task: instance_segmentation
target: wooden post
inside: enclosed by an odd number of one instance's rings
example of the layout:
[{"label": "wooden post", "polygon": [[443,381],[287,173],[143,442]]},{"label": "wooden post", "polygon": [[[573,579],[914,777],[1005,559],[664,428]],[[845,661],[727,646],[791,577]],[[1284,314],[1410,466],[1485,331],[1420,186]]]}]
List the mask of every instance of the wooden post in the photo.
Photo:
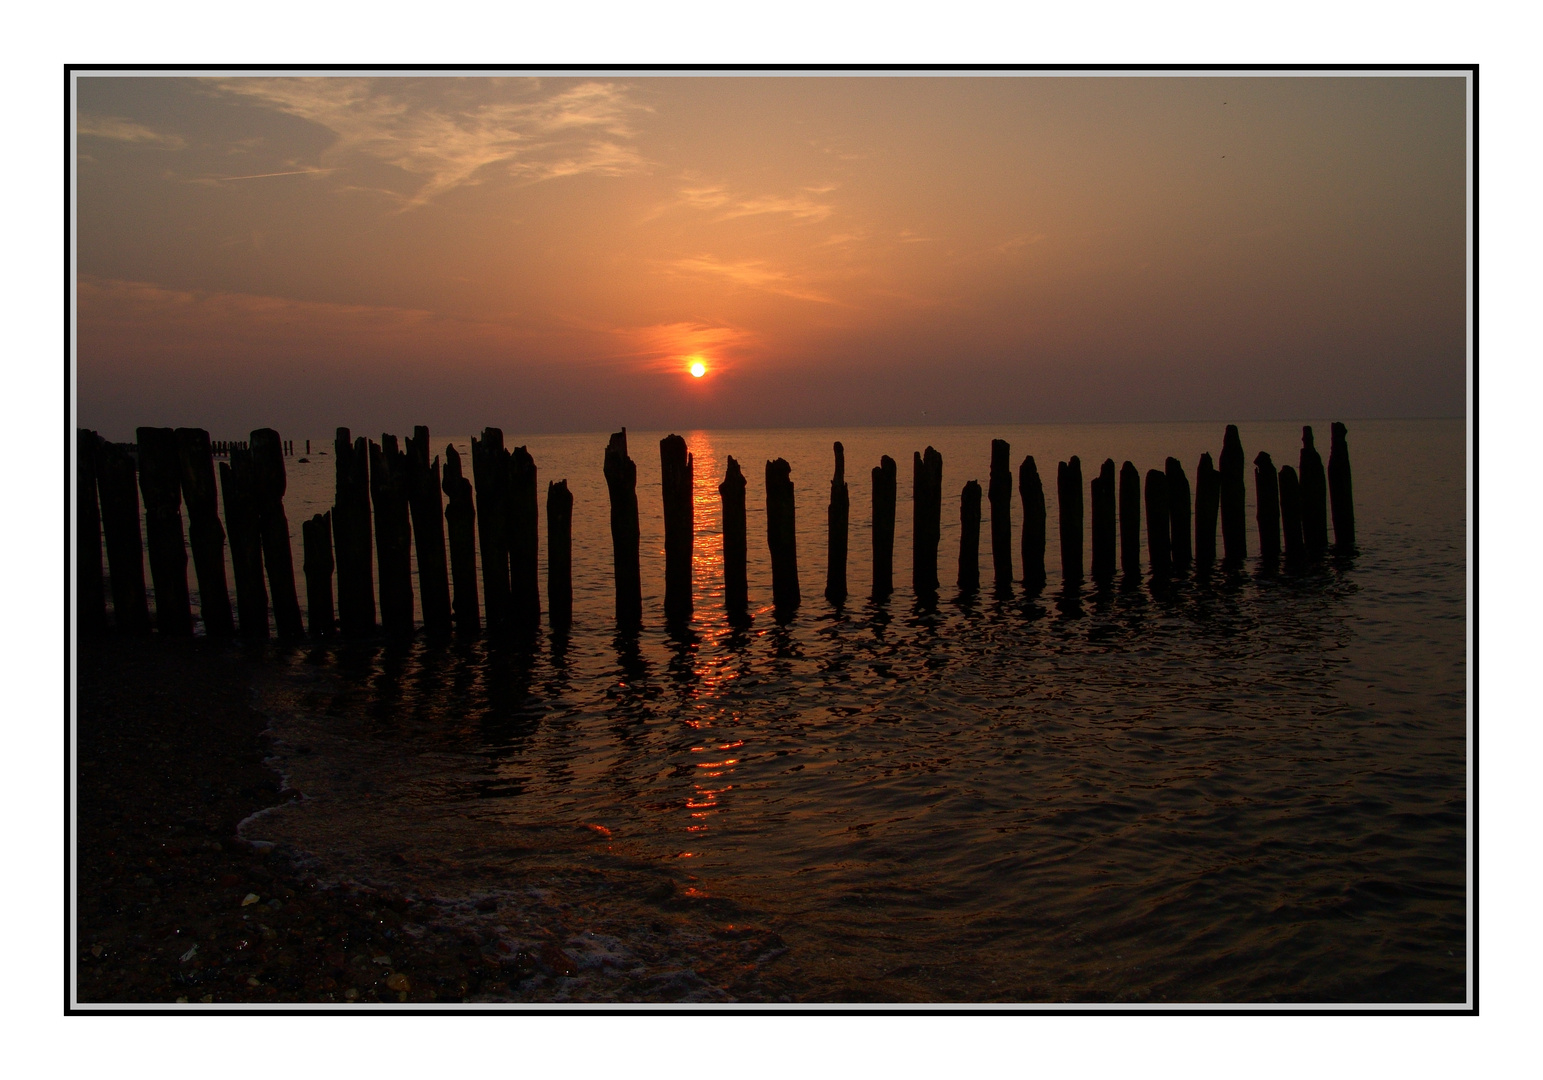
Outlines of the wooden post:
[{"label": "wooden post", "polygon": [[82,636],[102,634],[107,626],[106,599],[104,585],[102,535],[97,486],[97,433],[86,429],[76,429],[76,603],[75,612],[77,632]]},{"label": "wooden post", "polygon": [[1067,585],[1080,584],[1083,580],[1083,508],[1081,460],[1074,454],[1069,461],[1058,463],[1058,492],[1060,548],[1063,583]]},{"label": "wooden post", "polygon": [[372,536],[367,441],[363,437],[351,442],[349,428],[336,429],[334,448],[336,488],[332,522],[338,584],[338,613],[341,632],[346,636],[359,637],[374,634],[376,626],[373,565],[371,555]]},{"label": "wooden post", "polygon": [[1302,526],[1300,482],[1295,469],[1288,464],[1279,470],[1279,494],[1281,518],[1284,535],[1284,552],[1287,566],[1295,566],[1302,562],[1306,554]]},{"label": "wooden post", "polygon": [[472,467],[476,493],[477,524],[480,541],[484,604],[488,632],[494,636],[508,630],[510,594],[508,522],[509,503],[508,490],[510,470],[509,455],[503,444],[503,434],[500,428],[484,428],[480,442],[475,436],[471,441]]},{"label": "wooden post", "polygon": [[1018,485],[1023,507],[1024,520],[1022,538],[1023,582],[1027,591],[1032,594],[1042,589],[1046,582],[1045,552],[1046,540],[1046,510],[1042,482],[1038,474],[1034,457],[1025,456],[1019,467]]},{"label": "wooden post", "polygon": [[309,631],[313,638],[332,637],[335,627],[334,620],[332,575],[334,568],[332,545],[331,511],[321,514],[317,514],[302,523],[303,555],[303,572],[306,582]]},{"label": "wooden post", "polygon": [[1191,491],[1189,482],[1180,462],[1171,456],[1165,460],[1165,474],[1168,500],[1170,544],[1170,570],[1176,574],[1186,572],[1192,562],[1191,545]]},{"label": "wooden post", "polygon": [[1117,530],[1115,471],[1113,460],[1107,458],[1101,467],[1100,474],[1091,481],[1090,490],[1092,514],[1092,576],[1098,583],[1106,583],[1113,579],[1116,568]]},{"label": "wooden post", "polygon": [[411,530],[407,495],[405,458],[394,435],[383,433],[381,443],[369,443],[370,485],[375,522],[376,553],[379,570],[379,598],[382,630],[389,635],[410,636],[414,629],[414,604],[411,580]]},{"label": "wooden post", "polygon": [[728,456],[725,477],[718,489],[721,497],[725,607],[732,619],[744,617],[748,603],[747,568],[746,480],[739,464],[733,457]]},{"label": "wooden post", "polygon": [[1335,421],[1331,429],[1331,448],[1327,476],[1334,531],[1336,551],[1341,554],[1353,554],[1356,548],[1351,469],[1346,438],[1347,430],[1344,424]]},{"label": "wooden post", "polygon": [[419,592],[422,601],[424,630],[431,638],[450,635],[452,627],[450,589],[446,558],[439,457],[431,458],[429,429],[425,426],[414,426],[414,436],[405,439],[405,482],[418,570]]},{"label": "wooden post", "polygon": [[934,448],[928,446],[924,453],[913,453],[913,590],[919,596],[934,595],[938,588],[937,555],[941,532],[942,478],[942,457]]},{"label": "wooden post", "polygon": [[553,631],[566,632],[572,625],[572,591],[571,550],[573,498],[565,480],[549,482],[546,503],[548,527],[548,607],[550,624]]},{"label": "wooden post", "polygon": [[1261,560],[1267,565],[1278,563],[1281,553],[1280,504],[1278,476],[1270,455],[1262,450],[1255,458],[1256,514],[1260,545]]},{"label": "wooden post", "polygon": [[827,515],[828,536],[827,549],[827,579],[825,595],[829,602],[840,608],[847,596],[847,568],[849,513],[849,492],[844,476],[844,449],[842,443],[838,441],[833,444],[835,463]]},{"label": "wooden post", "polygon": [[1216,542],[1220,495],[1220,475],[1213,465],[1211,456],[1208,452],[1202,454],[1197,469],[1195,496],[1195,536],[1194,553],[1197,572],[1204,574],[1209,572],[1215,562]]},{"label": "wooden post", "polygon": [[277,632],[281,638],[297,639],[305,635],[293,570],[291,539],[283,502],[287,484],[280,438],[274,429],[260,429],[251,432],[251,452],[261,542]]},{"label": "wooden post", "polygon": [[1153,469],[1147,472],[1145,480],[1145,502],[1147,517],[1149,564],[1153,577],[1167,577],[1171,569],[1171,529],[1168,519],[1169,507],[1166,473]]},{"label": "wooden post", "polygon": [[471,482],[463,476],[460,456],[453,445],[447,443],[442,488],[448,502],[444,512],[449,533],[450,561],[454,585],[453,615],[457,633],[475,635],[480,632],[480,623],[476,573],[476,516]]},{"label": "wooden post", "polygon": [[883,455],[879,466],[872,469],[872,500],[873,598],[882,600],[893,592],[893,559],[897,496],[897,464],[890,456]]},{"label": "wooden post", "polygon": [[957,585],[961,594],[972,594],[978,592],[980,583],[979,564],[979,547],[982,499],[982,489],[977,481],[971,480],[964,487],[961,494],[960,509],[961,528]]},{"label": "wooden post", "polygon": [[139,497],[136,482],[136,465],[133,457],[122,446],[99,440],[96,466],[102,523],[113,602],[113,625],[119,633],[136,634],[149,632],[150,625],[144,577],[144,558],[140,527]]},{"label": "wooden post", "polygon": [[799,606],[801,599],[797,567],[794,486],[790,477],[791,466],[784,458],[766,462],[766,505],[768,542],[772,564],[774,606],[780,618],[789,615]]},{"label": "wooden post", "polygon": [[991,516],[991,542],[995,589],[1000,592],[1010,592],[1013,578],[1012,565],[1011,518],[1012,475],[1009,442],[993,438],[991,445],[991,460],[987,494]]},{"label": "wooden post", "polygon": [[251,639],[266,639],[269,634],[267,586],[264,581],[262,539],[256,489],[255,469],[248,450],[233,446],[229,452],[229,462],[220,464],[220,476],[226,524],[229,536],[237,602],[237,611],[240,635]]},{"label": "wooden post", "polygon": [[626,428],[611,435],[605,451],[603,469],[609,491],[611,532],[613,544],[613,562],[616,593],[615,611],[618,630],[625,633],[639,629],[642,624],[640,557],[640,535],[636,486],[636,466],[628,454]]},{"label": "wooden post", "polygon": [[1227,425],[1219,464],[1220,482],[1220,510],[1224,549],[1224,562],[1234,566],[1242,565],[1247,556],[1245,512],[1244,453],[1236,425]]},{"label": "wooden post", "polygon": [[1140,576],[1140,541],[1142,493],[1140,476],[1133,463],[1128,460],[1123,463],[1120,473],[1119,504],[1119,518],[1121,549],[1121,569],[1123,574],[1134,579]]},{"label": "wooden post", "polygon": [[694,459],[682,437],[673,433],[660,441],[660,449],[665,555],[665,596],[664,601],[666,620],[671,623],[684,623],[690,620],[694,612],[692,566],[694,542],[693,497],[694,475]]},{"label": "wooden post", "polygon": [[193,428],[178,428],[175,433],[183,497],[188,509],[188,536],[198,583],[201,618],[207,635],[211,637],[228,637],[234,633],[234,618],[230,602],[225,563],[225,532],[219,518],[215,471],[210,441],[206,430]]},{"label": "wooden post", "polygon": [[537,466],[525,446],[517,446],[510,453],[509,508],[509,532],[511,595],[511,626],[521,635],[539,634],[541,609],[539,588],[538,483]]},{"label": "wooden post", "polygon": [[139,484],[144,506],[146,546],[155,594],[155,624],[159,633],[176,636],[191,636],[192,619],[187,578],[187,556],[181,510],[181,472],[174,429],[141,427],[136,430]]},{"label": "wooden post", "polygon": [[1327,486],[1323,462],[1314,445],[1314,436],[1310,425],[1302,428],[1302,446],[1299,465],[1299,476],[1302,506],[1302,523],[1305,547],[1308,555],[1315,558],[1324,555],[1328,546]]}]

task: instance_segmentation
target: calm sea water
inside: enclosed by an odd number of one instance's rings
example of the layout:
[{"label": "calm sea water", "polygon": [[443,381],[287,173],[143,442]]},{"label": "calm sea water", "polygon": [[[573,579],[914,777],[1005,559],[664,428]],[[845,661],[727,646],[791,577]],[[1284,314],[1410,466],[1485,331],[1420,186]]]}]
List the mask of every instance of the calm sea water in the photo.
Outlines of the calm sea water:
[{"label": "calm sea water", "polygon": [[[578,971],[517,971],[495,997],[546,1000],[783,998],[796,1001],[1463,1002],[1469,991],[1466,464],[1462,421],[1378,421],[1350,425],[1360,555],[1293,575],[1264,574],[1256,564],[1208,579],[1061,590],[1056,533],[1055,462],[1079,454],[1088,481],[1106,456],[1147,470],[1176,455],[1191,476],[1203,450],[1220,457],[1222,425],[1175,424],[681,432],[696,458],[695,624],[686,636],[665,632],[658,443],[664,431],[629,434],[639,475],[646,629],[634,639],[615,636],[603,434],[524,437],[544,480],[566,478],[573,495],[574,632],[535,645],[359,643],[300,650],[276,645],[263,697],[278,743],[276,764],[306,798],[247,823],[246,835],[307,851],[318,874],[430,895],[494,957],[560,944]],[[1032,452],[1047,490],[1049,586],[1038,596],[991,594],[989,502],[982,509],[982,597],[953,596],[960,487],[988,477],[991,438],[1010,440],[1013,466]],[[787,626],[771,619],[762,466],[777,455],[793,464],[803,607]],[[945,488],[938,603],[919,605],[910,592],[910,455],[930,444],[943,454]],[[723,616],[719,484],[731,454],[749,477],[751,627],[732,629]],[[844,442],[851,499],[850,602],[840,611],[824,601],[825,521],[834,439]],[[870,470],[886,452],[899,463],[894,596],[870,602]],[[289,459],[288,508],[299,568],[299,520],[332,504],[333,458]],[[1246,459],[1268,449],[1277,465],[1297,463],[1300,423],[1243,424]],[[1330,424],[1311,421],[1326,460]],[[1257,553],[1249,468],[1249,548]],[[1022,516],[1014,487],[1014,565]]]}]

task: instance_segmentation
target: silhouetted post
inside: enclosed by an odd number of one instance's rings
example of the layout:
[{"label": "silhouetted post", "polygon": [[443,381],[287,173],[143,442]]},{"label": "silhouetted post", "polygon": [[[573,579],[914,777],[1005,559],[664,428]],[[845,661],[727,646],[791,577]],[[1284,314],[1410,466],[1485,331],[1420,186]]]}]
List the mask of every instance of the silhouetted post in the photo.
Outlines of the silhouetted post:
[{"label": "silhouetted post", "polygon": [[435,456],[431,461],[429,429],[425,426],[414,426],[414,436],[405,439],[406,487],[417,559],[419,590],[423,608],[424,631],[431,636],[440,637],[448,635],[452,628],[450,589],[446,558],[439,458]]},{"label": "silhouetted post", "polygon": [[1004,440],[993,439],[991,445],[991,460],[987,494],[991,516],[991,541],[995,587],[999,591],[1009,591],[1012,582],[1011,519],[1012,472],[1010,464],[1010,444]]},{"label": "silhouetted post", "polygon": [[1120,473],[1119,504],[1119,519],[1121,550],[1121,568],[1124,575],[1134,578],[1140,575],[1140,541],[1142,493],[1140,476],[1133,463],[1127,460],[1123,463]]},{"label": "silhouetted post", "polygon": [[1101,468],[1100,474],[1091,481],[1092,535],[1092,574],[1095,581],[1105,584],[1113,578],[1116,566],[1117,528],[1115,478],[1115,468],[1112,459],[1106,459]]},{"label": "silhouetted post", "polygon": [[407,495],[405,458],[398,446],[396,436],[383,433],[381,443],[369,443],[370,485],[375,521],[377,563],[380,577],[379,588],[381,624],[386,635],[410,636],[414,628],[414,605],[411,581],[411,530]]},{"label": "silhouetted post", "polygon": [[1281,554],[1280,503],[1277,473],[1269,453],[1261,451],[1255,458],[1256,518],[1259,534],[1261,559],[1266,565],[1278,562]]},{"label": "silhouetted post", "polygon": [[192,619],[187,581],[187,553],[184,539],[180,490],[180,465],[173,428],[140,427],[136,432],[138,451],[138,479],[144,506],[146,546],[155,594],[155,624],[159,633],[176,636],[191,636]]},{"label": "silhouetted post", "polygon": [[538,478],[536,464],[524,445],[510,451],[509,514],[509,535],[511,590],[511,622],[514,629],[523,634],[537,634],[540,628],[538,508]]},{"label": "silhouetted post", "polygon": [[485,614],[489,633],[497,636],[507,630],[510,593],[508,523],[509,455],[503,444],[503,434],[500,428],[484,428],[480,442],[475,436],[471,441],[472,466],[476,492],[477,523],[480,542]]},{"label": "silhouetted post", "polygon": [[1331,449],[1327,474],[1336,550],[1343,554],[1353,553],[1356,549],[1351,470],[1346,438],[1347,430],[1344,424],[1335,421],[1331,429]]},{"label": "silhouetted post", "polygon": [[98,443],[97,474],[102,522],[113,602],[113,624],[118,632],[131,634],[148,633],[150,626],[144,576],[144,559],[140,527],[139,497],[136,482],[136,466],[133,457],[122,446],[102,441]]},{"label": "silhouetted post", "polygon": [[225,564],[225,532],[218,515],[218,499],[212,450],[207,431],[194,428],[179,428],[175,430],[182,494],[188,510],[188,537],[198,582],[201,618],[207,635],[211,637],[228,637],[234,633],[234,620],[230,602]]},{"label": "silhouetted post", "polygon": [[1241,565],[1247,558],[1245,508],[1244,453],[1236,425],[1227,425],[1220,460],[1220,506],[1225,562],[1232,565]]},{"label": "silhouetted post", "polygon": [[103,553],[96,470],[98,436],[93,430],[76,429],[76,626],[80,635],[95,635],[104,632],[107,625],[106,604],[103,574]]},{"label": "silhouetted post", "polygon": [[673,433],[660,441],[661,479],[664,525],[665,567],[665,616],[670,623],[684,623],[691,619],[694,610],[692,564],[694,541],[693,503],[694,459],[682,437]]},{"label": "silhouetted post", "polygon": [[332,519],[338,588],[338,613],[341,632],[346,636],[359,637],[373,634],[376,626],[373,567],[371,558],[372,526],[370,503],[368,442],[364,437],[351,441],[349,428],[336,429],[334,448],[336,488]]},{"label": "silhouetted post", "polygon": [[1300,564],[1305,556],[1305,546],[1302,529],[1300,484],[1298,475],[1293,467],[1286,465],[1279,470],[1279,494],[1281,518],[1284,535],[1285,560],[1288,566]]},{"label": "silhouetted post", "polygon": [[604,456],[604,472],[610,496],[610,515],[616,595],[616,620],[620,631],[627,632],[641,628],[642,618],[639,550],[640,538],[636,484],[636,465],[628,455],[626,432],[625,428],[611,435]]},{"label": "silhouetted post", "polygon": [[833,444],[835,462],[827,514],[828,537],[827,546],[827,581],[825,592],[827,600],[838,607],[843,604],[847,594],[847,572],[849,505],[849,494],[844,475],[844,449],[842,443],[838,441]]},{"label": "silhouetted post", "polygon": [[1046,510],[1042,482],[1039,476],[1034,458],[1030,455],[1025,457],[1019,467],[1019,491],[1023,507],[1024,520],[1022,538],[1023,582],[1028,592],[1033,593],[1042,589],[1046,582],[1045,552],[1046,542]]},{"label": "silhouetted post", "polygon": [[554,631],[567,631],[572,625],[572,589],[571,550],[573,498],[565,480],[549,482],[546,504],[548,527],[548,604],[550,625]]},{"label": "silhouetted post", "polygon": [[890,456],[883,455],[879,466],[872,469],[873,495],[872,499],[873,597],[880,600],[887,597],[893,592],[893,559],[897,495],[897,464]]},{"label": "silhouetted post", "polygon": [[240,635],[252,639],[266,639],[269,634],[267,586],[264,582],[262,540],[256,489],[255,470],[249,450],[232,445],[228,453],[229,461],[221,463],[219,472],[232,560]]},{"label": "silhouetted post", "polygon": [[1202,454],[1197,469],[1195,496],[1195,540],[1194,551],[1197,573],[1208,573],[1215,562],[1217,529],[1220,497],[1220,475],[1214,466],[1209,452]]},{"label": "silhouetted post", "polygon": [[979,545],[982,497],[982,489],[977,481],[971,480],[964,487],[961,494],[960,511],[961,528],[957,585],[961,593],[970,594],[979,591]]},{"label": "silhouetted post", "polygon": [[450,563],[454,587],[453,613],[457,633],[473,635],[481,631],[476,577],[475,540],[476,513],[473,499],[471,482],[463,476],[460,456],[453,445],[447,444],[444,470],[441,483],[447,502],[444,512],[449,535]]},{"label": "silhouetted post", "polygon": [[934,448],[928,446],[924,453],[913,453],[913,589],[917,595],[935,594],[938,588],[937,554],[941,531],[942,480],[942,457]]},{"label": "silhouetted post", "polygon": [[309,456],[311,452],[310,440],[306,438],[305,442],[306,446],[306,455]]},{"label": "silhouetted post", "polygon": [[1059,462],[1058,470],[1059,531],[1063,582],[1069,585],[1082,583],[1083,577],[1083,508],[1081,460],[1073,454],[1069,462]]},{"label": "silhouetted post", "polygon": [[334,617],[332,578],[333,566],[331,515],[330,511],[302,521],[303,557],[303,572],[306,582],[309,631],[312,638],[325,638],[334,634]]},{"label": "silhouetted post", "polygon": [[1145,480],[1145,502],[1147,517],[1149,564],[1153,577],[1167,577],[1171,568],[1171,530],[1168,518],[1169,505],[1166,474],[1153,468],[1147,472]]},{"label": "silhouetted post", "polygon": [[1302,525],[1306,552],[1311,557],[1319,557],[1327,551],[1328,542],[1327,484],[1322,460],[1314,445],[1314,436],[1310,425],[1302,428],[1302,445],[1299,468],[1302,508]]},{"label": "silhouetted post", "polygon": [[797,569],[794,488],[790,476],[791,467],[785,459],[780,458],[766,463],[766,505],[768,540],[772,564],[774,606],[779,614],[788,615],[799,606],[801,600]]},{"label": "silhouetted post", "polygon": [[251,455],[263,556],[273,608],[275,625],[280,638],[295,639],[304,637],[304,630],[293,569],[291,538],[283,503],[287,485],[281,442],[277,432],[271,429],[259,429],[251,433]]},{"label": "silhouetted post", "polygon": [[718,489],[721,496],[725,602],[725,607],[732,618],[743,617],[748,605],[747,567],[746,480],[739,464],[733,457],[728,456],[725,477]]},{"label": "silhouetted post", "polygon": [[1191,563],[1191,491],[1189,482],[1180,462],[1171,456],[1165,460],[1165,475],[1168,499],[1170,544],[1170,565],[1173,573],[1182,573],[1187,571]]}]

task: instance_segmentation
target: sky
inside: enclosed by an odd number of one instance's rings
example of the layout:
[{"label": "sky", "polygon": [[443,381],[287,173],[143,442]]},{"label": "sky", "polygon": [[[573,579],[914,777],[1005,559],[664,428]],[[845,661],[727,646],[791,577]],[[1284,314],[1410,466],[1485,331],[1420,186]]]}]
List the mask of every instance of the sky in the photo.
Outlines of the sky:
[{"label": "sky", "polygon": [[137,425],[207,427],[216,439],[268,425],[295,437],[429,427],[449,435],[500,425],[507,433],[793,426],[1463,416],[1467,397],[1467,82],[1455,77],[723,77],[114,77],[84,74],[76,81],[76,364],[78,424],[126,440]]}]

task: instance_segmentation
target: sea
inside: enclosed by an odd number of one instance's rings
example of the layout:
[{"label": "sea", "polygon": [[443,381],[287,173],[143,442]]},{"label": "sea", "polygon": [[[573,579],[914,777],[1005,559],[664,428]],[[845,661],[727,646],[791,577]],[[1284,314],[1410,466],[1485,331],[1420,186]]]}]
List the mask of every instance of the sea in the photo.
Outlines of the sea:
[{"label": "sea", "polygon": [[[573,629],[530,641],[267,643],[257,702],[270,718],[274,766],[299,796],[243,823],[246,839],[285,847],[323,881],[420,897],[509,975],[485,994],[487,1001],[1032,1005],[1463,1005],[1473,996],[1472,808],[1467,427],[1462,419],[1349,422],[1358,550],[1291,571],[1259,564],[1252,461],[1258,450],[1296,466],[1305,422],[1327,462],[1330,420],[1244,423],[1250,559],[1242,567],[1164,581],[1144,575],[1065,587],[1059,569],[1056,463],[1078,454],[1086,485],[1105,458],[1158,470],[1173,455],[1193,481],[1202,452],[1221,457],[1222,423],[1173,423],[679,431],[694,458],[694,619],[685,630],[664,625],[659,431],[627,433],[638,476],[644,629],[617,634],[603,433],[504,436],[533,454],[540,481],[566,480],[573,495]],[[1014,573],[1021,574],[1018,462],[1033,454],[1046,490],[1048,584],[1038,592],[992,588],[990,501],[982,504],[979,594],[955,590],[962,486],[988,480],[992,438],[1012,444]],[[778,456],[792,464],[802,605],[790,620],[773,618],[763,465]],[[931,445],[943,456],[939,596],[919,599],[911,588],[911,456]],[[720,484],[732,454],[748,479],[750,625],[731,625],[724,612]],[[332,436],[288,434],[286,506],[302,603],[300,521],[333,505]],[[899,464],[893,595],[871,600],[871,470],[886,453]],[[825,600],[827,506],[837,440],[844,445],[851,508],[847,602]],[[470,471],[468,435],[432,436],[436,455],[453,443]]]}]

